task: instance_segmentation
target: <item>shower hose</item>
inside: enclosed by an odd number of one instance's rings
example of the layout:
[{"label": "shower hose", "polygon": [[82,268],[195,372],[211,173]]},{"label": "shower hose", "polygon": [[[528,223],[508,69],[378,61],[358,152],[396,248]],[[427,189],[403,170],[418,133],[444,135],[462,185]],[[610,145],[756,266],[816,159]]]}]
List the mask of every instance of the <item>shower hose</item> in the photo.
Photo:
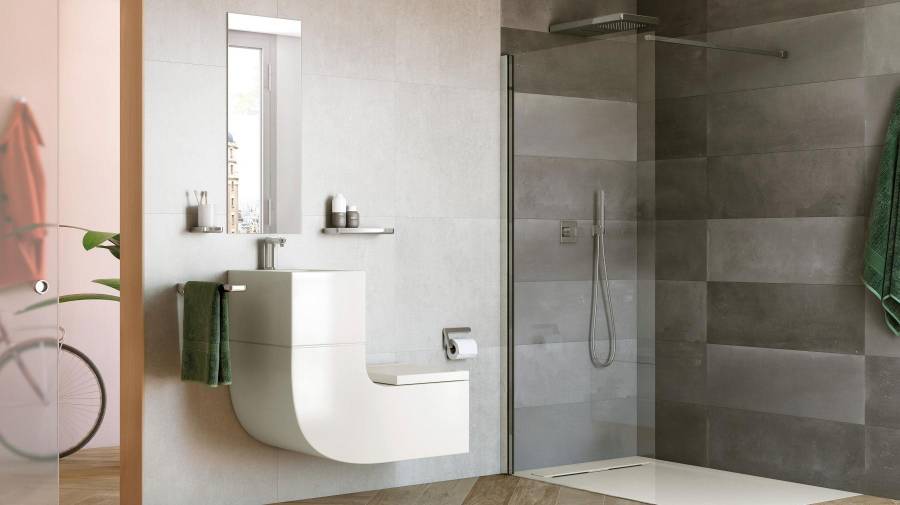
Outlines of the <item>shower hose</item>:
[{"label": "shower hose", "polygon": [[[616,352],[616,338],[614,317],[610,299],[610,293],[605,250],[605,196],[601,192],[600,215],[600,224],[592,227],[593,243],[593,263],[589,336],[589,349],[591,361],[595,367],[608,367],[614,360]],[[606,319],[608,342],[608,351],[605,360],[600,355],[598,349],[599,344],[596,337],[596,326],[598,289],[602,291]]]}]

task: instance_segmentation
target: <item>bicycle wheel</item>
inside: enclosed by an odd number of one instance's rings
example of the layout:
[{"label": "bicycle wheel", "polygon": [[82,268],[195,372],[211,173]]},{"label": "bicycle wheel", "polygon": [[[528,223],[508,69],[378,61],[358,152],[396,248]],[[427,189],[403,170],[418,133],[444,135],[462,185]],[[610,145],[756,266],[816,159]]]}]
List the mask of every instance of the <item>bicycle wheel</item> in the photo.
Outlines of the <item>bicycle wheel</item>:
[{"label": "bicycle wheel", "polygon": [[[39,338],[21,342],[12,346],[0,355],[0,384],[5,384],[0,393],[0,408],[4,414],[0,416],[0,444],[19,456],[30,459],[50,460],[58,457],[57,439],[46,434],[55,432],[58,417],[57,402],[57,364],[59,344],[56,338]],[[30,423],[23,423],[22,419],[28,419]]]},{"label": "bicycle wheel", "polygon": [[62,344],[59,356],[59,457],[64,458],[83,448],[96,434],[105,416],[106,398],[105,384],[99,371],[93,362],[82,352],[66,344]]}]

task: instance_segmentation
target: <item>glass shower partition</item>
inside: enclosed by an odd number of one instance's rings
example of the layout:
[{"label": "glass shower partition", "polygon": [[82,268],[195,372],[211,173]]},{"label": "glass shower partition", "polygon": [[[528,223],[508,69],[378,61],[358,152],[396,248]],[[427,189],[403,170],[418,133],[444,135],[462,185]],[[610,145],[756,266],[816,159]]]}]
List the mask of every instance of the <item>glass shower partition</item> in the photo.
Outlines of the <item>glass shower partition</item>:
[{"label": "glass shower partition", "polygon": [[[504,34],[508,111],[507,148],[510,263],[510,471],[524,476],[539,469],[654,454],[654,160],[654,45],[633,31],[597,39],[530,32],[528,37],[516,41],[516,33]],[[590,352],[592,298],[594,305],[595,358]],[[608,344],[614,332],[615,346]],[[610,311],[614,325],[606,320]]]},{"label": "glass shower partition", "polygon": [[58,0],[0,0],[0,117],[0,504],[47,505],[59,503],[57,409],[58,341],[61,336],[57,315],[57,254],[58,94]]}]

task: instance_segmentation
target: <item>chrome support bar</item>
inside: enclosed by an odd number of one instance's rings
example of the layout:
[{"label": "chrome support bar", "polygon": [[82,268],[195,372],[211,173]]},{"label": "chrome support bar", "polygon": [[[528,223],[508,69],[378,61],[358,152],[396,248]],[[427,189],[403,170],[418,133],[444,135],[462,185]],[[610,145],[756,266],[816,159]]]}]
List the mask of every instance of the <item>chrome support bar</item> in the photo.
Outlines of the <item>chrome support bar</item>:
[{"label": "chrome support bar", "polygon": [[645,40],[666,43],[684,45],[709,49],[744,53],[776,57],[782,59],[788,59],[790,53],[785,50],[766,50],[728,46],[723,46],[708,42],[677,38],[666,37],[655,35],[645,35]]},{"label": "chrome support bar", "polygon": [[[243,292],[247,291],[246,285],[227,284],[223,284],[223,290],[227,292]],[[182,283],[176,284],[176,290],[179,295],[184,295],[184,289],[185,285]]]}]

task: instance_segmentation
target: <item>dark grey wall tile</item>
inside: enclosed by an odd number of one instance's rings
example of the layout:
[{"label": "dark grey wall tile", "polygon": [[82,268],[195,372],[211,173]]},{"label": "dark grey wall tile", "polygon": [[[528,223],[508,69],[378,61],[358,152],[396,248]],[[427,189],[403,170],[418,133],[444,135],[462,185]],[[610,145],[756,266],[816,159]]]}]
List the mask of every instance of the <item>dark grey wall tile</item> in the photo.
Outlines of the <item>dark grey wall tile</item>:
[{"label": "dark grey wall tile", "polygon": [[637,97],[637,53],[633,38],[628,41],[613,39],[598,40],[576,45],[568,45],[521,54],[515,58],[515,87],[518,92],[612,100],[635,101]]},{"label": "dark grey wall tile", "polygon": [[768,152],[862,146],[865,131],[863,107],[864,97],[864,79],[845,80],[712,95],[709,99],[709,155],[718,155],[762,153]]},{"label": "dark grey wall tile", "polygon": [[[516,219],[514,240],[515,254],[515,281],[555,281],[590,280],[592,273],[592,262],[593,248],[591,234],[592,221],[578,221],[579,238],[576,244],[559,244],[560,226],[559,220]],[[607,221],[606,250],[610,279],[619,280],[635,280],[636,259],[635,243],[635,221]]]},{"label": "dark grey wall tile", "polygon": [[707,410],[706,406],[664,401],[657,401],[655,413],[656,419],[656,451],[655,458],[687,464],[703,466],[708,465],[707,448]]},{"label": "dark grey wall tile", "polygon": [[656,161],[656,178],[655,182],[656,200],[656,219],[705,219],[707,215],[707,158],[684,158],[682,159],[662,160]]},{"label": "dark grey wall tile", "polygon": [[867,389],[866,402],[866,424],[870,425],[900,429],[900,358],[875,356],[866,356]]},{"label": "dark grey wall tile", "polygon": [[639,0],[638,5],[639,13],[658,17],[661,20],[656,32],[661,35],[676,36],[699,34],[707,31],[707,25],[706,20],[707,0],[681,0],[677,1],[667,0]]},{"label": "dark grey wall tile", "polygon": [[850,216],[866,216],[871,199],[867,180],[869,171],[866,165],[865,148],[847,148],[748,155],[714,157],[709,159],[709,216],[714,218]]},{"label": "dark grey wall tile", "polygon": [[660,400],[668,400],[689,403],[702,404],[706,403],[706,343],[656,341],[656,398]]},{"label": "dark grey wall tile", "polygon": [[501,4],[502,14],[501,24],[505,27],[542,31],[547,31],[550,24],[619,12],[636,12],[636,0],[606,0],[599,2],[592,0],[503,0]]},{"label": "dark grey wall tile", "polygon": [[709,445],[710,465],[716,468],[755,475],[851,491],[860,490],[865,466],[865,427],[861,425],[822,420],[709,407]]},{"label": "dark grey wall tile", "polygon": [[686,280],[705,281],[707,274],[707,259],[706,255],[707,245],[707,231],[706,220],[693,220],[691,221],[657,221],[656,226],[656,278],[660,280]]},{"label": "dark grey wall tile", "polygon": [[636,177],[635,162],[518,156],[515,159],[514,197],[516,218],[593,220],[595,191],[605,190],[606,195],[606,217],[612,220],[634,220],[636,215]]},{"label": "dark grey wall tile", "polygon": [[707,100],[705,96],[693,97],[657,100],[655,113],[656,119],[656,131],[655,138],[657,159],[696,157],[706,156],[707,144]]},{"label": "dark grey wall tile", "polygon": [[861,9],[837,13],[713,32],[708,35],[708,41],[725,46],[789,50],[790,56],[788,60],[726,51],[709,51],[709,87],[712,92],[722,92],[845,79],[863,76],[864,15]]},{"label": "dark grey wall tile", "polygon": [[866,146],[879,146],[884,144],[888,123],[895,107],[896,102],[900,94],[900,74],[893,74],[865,78],[865,119],[866,123],[865,142]]},{"label": "dark grey wall tile", "polygon": [[809,352],[736,346],[707,345],[707,391],[709,405],[861,424],[865,424],[865,357],[840,354]]},{"label": "dark grey wall tile", "polygon": [[601,100],[516,92],[515,97],[515,150],[517,155],[636,161],[637,135],[637,104],[630,102]]},{"label": "dark grey wall tile", "polygon": [[[587,341],[589,332],[591,285],[591,281],[547,281],[545,282],[515,282],[514,289],[515,345]],[[617,336],[621,339],[636,339],[636,286],[634,281],[611,281],[610,286]],[[606,328],[605,313],[601,310],[598,316],[598,328]]]},{"label": "dark grey wall tile", "polygon": [[867,471],[865,487],[865,492],[870,495],[896,499],[900,499],[900,446],[900,430],[870,426],[866,428],[866,455]]},{"label": "dark grey wall tile", "polygon": [[506,54],[517,54],[575,44],[582,44],[587,43],[585,38],[576,36],[550,33],[544,31],[526,30],[503,27],[501,30],[501,53]]},{"label": "dark grey wall tile", "polygon": [[865,58],[865,69],[866,75],[873,75],[888,74],[900,72],[900,55],[896,49],[900,41],[900,33],[896,28],[900,20],[900,4],[892,3],[866,9],[865,14],[866,25],[865,38],[866,49]]},{"label": "dark grey wall tile", "polygon": [[863,354],[865,344],[864,315],[865,288],[861,286],[831,285],[731,283],[710,282],[709,287],[708,339],[709,343],[852,354]]},{"label": "dark grey wall tile", "polygon": [[723,0],[708,0],[708,22],[710,31],[740,26],[745,26],[772,22],[858,8],[864,6],[864,0]]},{"label": "dark grey wall tile", "polygon": [[900,357],[900,336],[896,336],[887,326],[883,309],[881,304],[877,298],[871,293],[866,290],[865,297],[866,314],[865,329],[865,346],[866,355]]},{"label": "dark grey wall tile", "polygon": [[657,281],[655,285],[655,335],[657,340],[662,340],[692,342],[707,342],[707,287],[705,282],[673,281]]},{"label": "dark grey wall tile", "polygon": [[703,95],[707,93],[707,49],[680,45],[660,43],[656,45],[655,51],[656,71],[656,99],[673,98]]},{"label": "dark grey wall tile", "polygon": [[862,248],[864,241],[865,217],[834,217],[828,218],[744,219],[708,220],[709,239],[708,268],[710,281],[837,284],[859,284],[862,267]]}]

